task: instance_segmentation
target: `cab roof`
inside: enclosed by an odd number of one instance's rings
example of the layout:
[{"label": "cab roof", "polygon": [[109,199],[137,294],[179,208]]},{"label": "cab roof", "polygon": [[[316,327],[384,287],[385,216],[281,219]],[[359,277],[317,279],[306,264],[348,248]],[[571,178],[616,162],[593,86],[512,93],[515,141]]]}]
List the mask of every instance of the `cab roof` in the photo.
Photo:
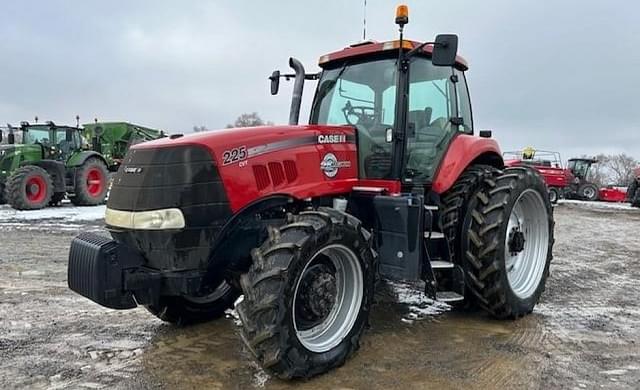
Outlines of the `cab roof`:
[{"label": "cab roof", "polygon": [[[371,54],[380,53],[396,50],[400,47],[400,40],[393,40],[384,42],[368,41],[354,44],[341,50],[337,51],[321,56],[319,60],[319,66],[326,67],[332,63],[349,58],[363,57]],[[456,56],[456,68],[463,71],[468,70],[468,63],[462,56]],[[408,51],[420,45],[420,42],[409,40],[403,40],[402,43],[403,48]],[[423,47],[422,52],[430,58],[433,51],[433,44],[428,44]]]}]

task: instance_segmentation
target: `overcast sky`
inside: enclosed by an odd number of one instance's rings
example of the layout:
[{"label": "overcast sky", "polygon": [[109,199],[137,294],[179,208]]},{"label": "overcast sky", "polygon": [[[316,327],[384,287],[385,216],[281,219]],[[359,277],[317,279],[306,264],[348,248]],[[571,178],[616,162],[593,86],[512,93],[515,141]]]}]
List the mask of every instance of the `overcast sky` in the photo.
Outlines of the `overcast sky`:
[{"label": "overcast sky", "polygon": [[[100,1],[2,1],[0,31],[0,123],[30,120],[35,116],[61,123],[73,123],[77,113],[84,122],[99,120],[124,120],[177,132],[189,132],[195,124],[217,129],[233,121],[240,113],[257,111],[264,119],[286,124],[292,83],[284,83],[279,96],[271,97],[266,76],[275,68],[286,70],[288,56],[298,57],[309,71],[316,71],[318,57],[362,39],[363,1]],[[640,158],[640,5],[626,0],[493,1],[409,1],[410,19],[405,36],[417,40],[430,40],[438,33],[457,33],[460,37],[460,52],[470,63],[469,78],[476,129],[492,129],[505,151],[529,146],[562,151],[564,159],[573,155],[624,152]],[[367,38],[378,40],[397,39],[397,28],[393,23],[396,1],[367,0]],[[307,83],[301,123],[306,119],[314,85]]]}]

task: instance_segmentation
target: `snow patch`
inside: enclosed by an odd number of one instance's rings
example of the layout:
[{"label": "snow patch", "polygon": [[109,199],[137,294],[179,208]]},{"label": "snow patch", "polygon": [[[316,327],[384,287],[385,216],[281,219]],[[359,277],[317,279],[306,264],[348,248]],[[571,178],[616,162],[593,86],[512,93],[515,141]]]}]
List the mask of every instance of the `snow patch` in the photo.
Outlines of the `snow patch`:
[{"label": "snow patch", "polygon": [[562,199],[558,201],[558,204],[562,204],[573,205],[588,209],[618,210],[635,211],[640,211],[640,209],[632,207],[629,203],[624,202],[620,203],[615,202],[593,201],[586,201],[576,200]]},{"label": "snow patch", "polygon": [[420,289],[406,283],[391,281],[386,281],[396,295],[398,303],[403,304],[408,306],[409,312],[401,318],[401,321],[411,324],[414,321],[441,314],[450,310],[451,306],[443,302],[437,301],[430,298]]},{"label": "snow patch", "polygon": [[29,210],[23,211],[15,210],[8,205],[0,205],[0,226],[15,226],[21,224],[33,224],[34,221],[48,221],[63,222],[66,226],[68,222],[81,222],[103,220],[106,209],[105,205],[82,207],[77,207],[70,204],[64,204],[59,207],[50,207],[39,210]]}]

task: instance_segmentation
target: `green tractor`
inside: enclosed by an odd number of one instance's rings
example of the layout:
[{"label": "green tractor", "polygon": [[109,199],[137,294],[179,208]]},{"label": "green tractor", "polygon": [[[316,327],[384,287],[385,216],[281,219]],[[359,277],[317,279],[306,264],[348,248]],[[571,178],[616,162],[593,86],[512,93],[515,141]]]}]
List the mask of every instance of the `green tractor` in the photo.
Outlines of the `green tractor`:
[{"label": "green tractor", "polygon": [[[108,191],[109,171],[116,171],[126,151],[131,144],[163,136],[164,132],[144,128],[124,123],[96,123],[85,128],[66,126],[59,126],[50,121],[45,124],[31,124],[22,121],[20,128],[7,127],[5,136],[4,131],[0,131],[0,139],[6,138],[0,148],[0,203],[8,203],[14,208],[20,210],[32,210],[59,204],[66,195],[73,204],[81,206],[97,205],[103,203]],[[91,139],[92,146],[87,147],[85,139]]]}]

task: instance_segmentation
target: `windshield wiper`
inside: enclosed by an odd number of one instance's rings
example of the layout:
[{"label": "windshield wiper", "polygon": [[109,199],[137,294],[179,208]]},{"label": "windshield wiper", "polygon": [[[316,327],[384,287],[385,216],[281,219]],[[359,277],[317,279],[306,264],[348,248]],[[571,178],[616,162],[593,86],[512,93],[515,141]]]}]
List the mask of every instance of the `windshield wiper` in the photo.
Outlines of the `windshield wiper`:
[{"label": "windshield wiper", "polygon": [[335,86],[337,83],[337,81],[342,75],[345,71],[349,65],[349,64],[350,63],[346,62],[334,78],[324,81],[322,85],[320,86],[321,90],[319,90],[318,95],[319,97],[323,97],[327,95]]}]

